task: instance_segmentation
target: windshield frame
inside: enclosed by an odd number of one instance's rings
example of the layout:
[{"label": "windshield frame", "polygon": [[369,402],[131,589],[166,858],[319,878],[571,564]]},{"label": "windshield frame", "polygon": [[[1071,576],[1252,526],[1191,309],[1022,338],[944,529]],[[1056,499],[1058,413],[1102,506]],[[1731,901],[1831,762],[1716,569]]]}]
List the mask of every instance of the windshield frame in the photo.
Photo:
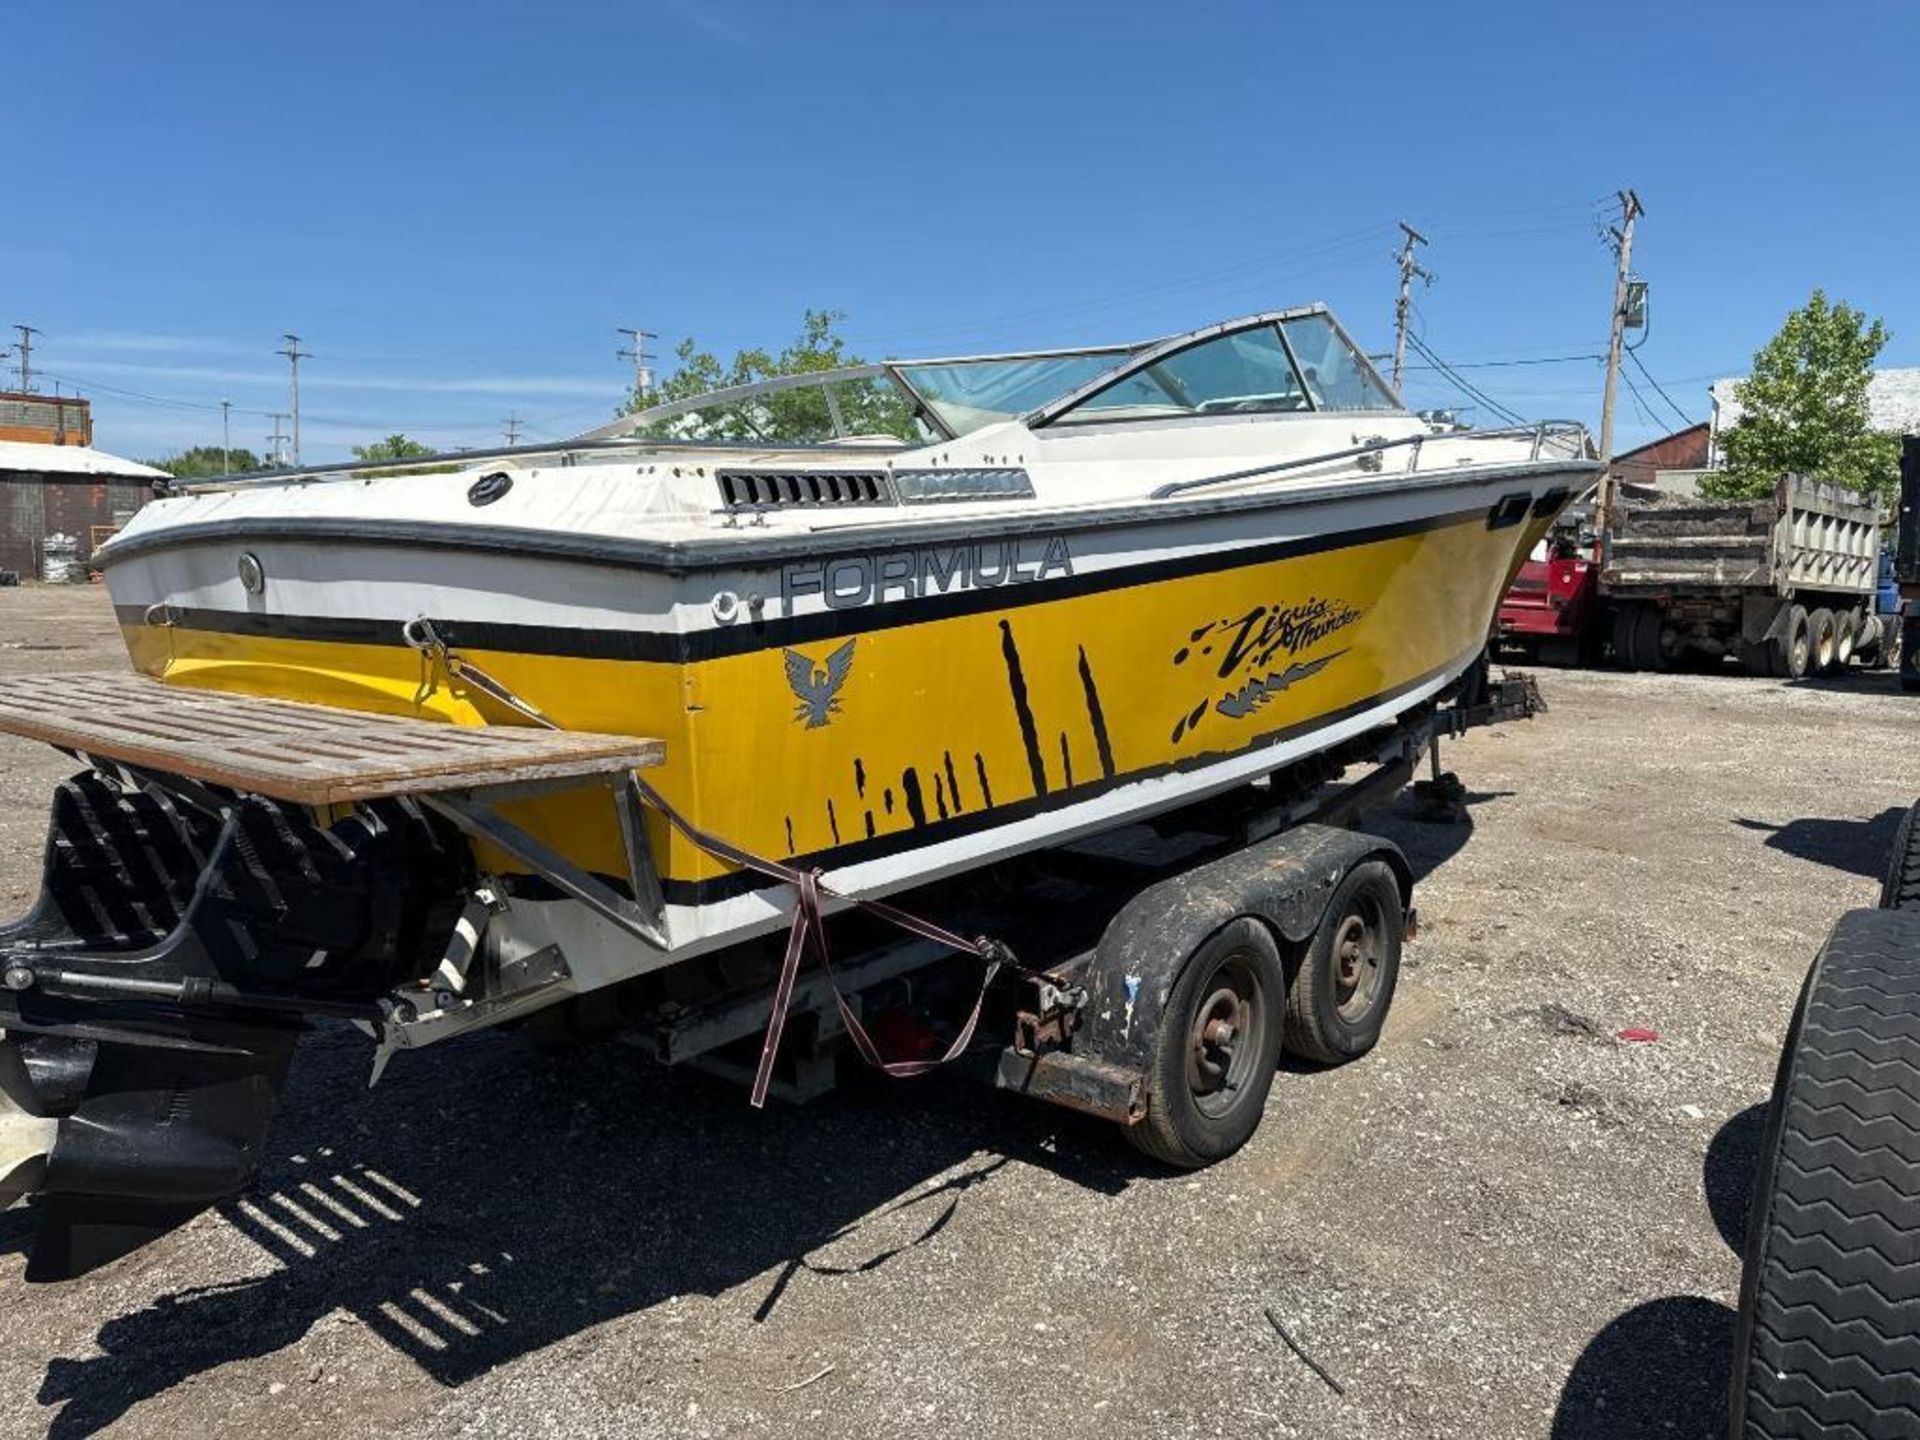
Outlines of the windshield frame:
[{"label": "windshield frame", "polygon": [[[894,382],[905,391],[919,412],[954,439],[986,427],[978,425],[964,432],[950,423],[937,409],[940,404],[915,385],[905,372],[912,370],[975,365],[1008,364],[1045,360],[1066,360],[1110,355],[1114,363],[1074,389],[1084,389],[1087,383],[1097,383],[1118,372],[1143,348],[1138,344],[1118,344],[977,355],[889,360],[882,363]],[[1016,412],[1004,414],[1005,421],[1022,421],[1026,412]]]},{"label": "windshield frame", "polygon": [[[1167,339],[1134,352],[1132,359],[1023,417],[1028,429],[1038,430],[1052,425],[1080,405],[1131,375],[1193,348],[1232,334],[1270,327],[1279,338],[1283,349],[1298,374],[1299,363],[1281,322],[1321,316],[1384,393],[1398,403],[1377,409],[1325,410],[1308,393],[1306,410],[1265,412],[1274,415],[1403,415],[1411,412],[1323,302],[1267,312],[1223,322]],[[1091,418],[1072,422],[1074,428],[1107,425],[1162,423],[1220,419],[1216,416],[1175,415],[1150,417],[1126,416]]]}]

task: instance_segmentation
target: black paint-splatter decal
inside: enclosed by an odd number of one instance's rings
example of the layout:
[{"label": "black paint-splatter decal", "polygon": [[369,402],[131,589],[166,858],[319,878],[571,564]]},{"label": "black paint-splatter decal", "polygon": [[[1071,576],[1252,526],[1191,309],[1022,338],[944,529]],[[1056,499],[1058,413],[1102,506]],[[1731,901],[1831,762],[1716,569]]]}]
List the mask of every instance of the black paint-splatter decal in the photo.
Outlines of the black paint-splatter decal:
[{"label": "black paint-splatter decal", "polygon": [[865,791],[866,777],[862,760],[857,756],[854,760],[854,775],[857,795],[864,799]]},{"label": "black paint-splatter decal", "polygon": [[1059,735],[1059,742],[1064,780],[1064,787],[1070,789],[1074,786],[1074,781],[1071,755],[1066,733],[1062,731]]},{"label": "black paint-splatter decal", "polygon": [[937,817],[943,821],[950,815],[945,795],[945,782],[942,775],[936,770],[935,775],[934,795]]},{"label": "black paint-splatter decal", "polygon": [[791,818],[789,815],[785,820],[785,827],[787,852],[790,856],[794,854],[796,849],[793,826]]},{"label": "black paint-splatter decal", "polygon": [[891,787],[883,787],[883,806],[886,813],[892,815],[894,808],[894,799]]},{"label": "black paint-splatter decal", "polygon": [[960,787],[951,751],[943,753],[943,763],[947,785],[947,791],[954,813],[963,813],[965,808],[961,796]]},{"label": "black paint-splatter decal", "polygon": [[993,807],[993,800],[991,788],[986,769],[983,756],[980,752],[976,752],[974,759],[977,777],[983,797],[983,807],[989,809]]},{"label": "black paint-splatter decal", "polygon": [[826,805],[830,828],[835,845],[840,843],[841,837],[834,805],[832,800],[828,798]]},{"label": "black paint-splatter decal", "polygon": [[903,771],[901,783],[903,795],[910,818],[915,826],[925,826],[927,818],[919,776],[913,767],[909,767]]},{"label": "black paint-splatter decal", "polygon": [[1174,727],[1170,738],[1172,742],[1177,743],[1185,733],[1197,725],[1208,709],[1207,702],[1203,701],[1191,713],[1181,718]]},{"label": "black paint-splatter decal", "polygon": [[1112,778],[1115,773],[1114,759],[1100,695],[1084,647],[1079,647],[1078,668],[1100,765],[1104,778]]},{"label": "black paint-splatter decal", "polygon": [[1045,767],[1020,657],[1009,622],[1003,618],[999,623],[1002,634],[1002,649],[1008,672],[1010,692],[1021,731],[1036,796],[1044,796],[1049,793]]},{"label": "black paint-splatter decal", "polygon": [[870,840],[876,837],[876,828],[874,816],[871,808],[864,811],[864,825],[866,838]]}]

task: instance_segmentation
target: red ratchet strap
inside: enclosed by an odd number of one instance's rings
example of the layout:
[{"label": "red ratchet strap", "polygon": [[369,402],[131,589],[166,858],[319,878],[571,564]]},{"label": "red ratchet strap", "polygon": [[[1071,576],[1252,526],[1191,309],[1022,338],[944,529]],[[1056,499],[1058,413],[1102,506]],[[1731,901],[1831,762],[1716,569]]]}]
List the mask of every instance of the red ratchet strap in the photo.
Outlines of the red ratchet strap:
[{"label": "red ratchet strap", "polygon": [[[985,937],[966,938],[885,902],[843,894],[822,883],[819,869],[802,870],[757,856],[693,826],[647,782],[636,775],[632,778],[639,795],[695,846],[722,861],[769,876],[792,886],[796,895],[795,911],[751,1096],[753,1106],[763,1106],[801,961],[810,950],[822,967],[849,1038],[866,1063],[896,1078],[921,1075],[953,1060],[970,1045],[993,981],[1012,955],[1002,943]],[[840,988],[832,966],[826,936],[823,896],[842,900],[901,929],[960,953],[972,954],[988,962],[979,990],[962,1029],[939,1058],[885,1061]]]},{"label": "red ratchet strap", "polygon": [[[810,952],[822,967],[849,1038],[865,1062],[893,1078],[922,1075],[957,1058],[971,1043],[989,991],[1003,964],[1018,964],[1004,943],[984,937],[969,939],[887,903],[845,894],[822,884],[819,869],[803,870],[761,857],[694,826],[646,781],[635,774],[630,777],[639,795],[693,845],[721,861],[768,876],[793,887],[796,898],[794,915],[750,1099],[755,1108],[763,1107],[802,960]],[[988,962],[978,993],[962,1028],[942,1055],[933,1059],[886,1061],[841,990],[832,966],[826,936],[823,897],[844,901],[903,930],[960,953],[971,954]],[[450,677],[467,682],[511,710],[548,729],[561,729],[554,721],[479,668],[452,652],[424,618],[412,622],[406,633],[409,643],[440,660]]]}]

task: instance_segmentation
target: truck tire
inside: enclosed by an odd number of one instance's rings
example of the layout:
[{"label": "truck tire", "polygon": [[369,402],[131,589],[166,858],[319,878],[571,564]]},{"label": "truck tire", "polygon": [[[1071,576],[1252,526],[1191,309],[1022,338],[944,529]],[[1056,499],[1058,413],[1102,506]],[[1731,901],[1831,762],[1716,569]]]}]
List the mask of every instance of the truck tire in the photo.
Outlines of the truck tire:
[{"label": "truck tire", "polygon": [[1325,1064],[1344,1063],[1367,1053],[1377,1043],[1396,987],[1405,920],[1398,880],[1388,865],[1376,859],[1354,867],[1335,890],[1293,976],[1285,1006],[1284,1047],[1290,1053]]},{"label": "truck tire", "polygon": [[1912,1319],[1920,1303],[1920,913],[1857,909],[1841,917],[1809,972],[1780,1057],[1761,1151],[1744,1257],[1730,1387],[1731,1434],[1738,1440],[1781,1440],[1846,1435],[1871,1439],[1914,1435],[1920,1410],[1920,1343]]},{"label": "truck tire", "polygon": [[1835,668],[1837,625],[1833,610],[1820,606],[1808,613],[1809,641],[1809,658],[1806,672],[1817,676],[1831,674]]},{"label": "truck tire", "polygon": [[1631,604],[1623,604],[1612,610],[1611,645],[1614,661],[1621,668],[1630,671],[1636,669],[1633,641],[1634,627],[1639,607]]},{"label": "truck tire", "polygon": [[1861,630],[1863,617],[1858,609],[1837,613],[1836,618],[1834,669],[1836,673],[1843,673],[1854,657],[1857,639]]},{"label": "truck tire", "polygon": [[1641,670],[1660,671],[1669,667],[1661,649],[1660,640],[1663,618],[1658,606],[1643,604],[1635,607],[1631,641],[1634,667]]},{"label": "truck tire", "polygon": [[1879,902],[1882,909],[1905,910],[1920,910],[1920,801],[1904,815],[1896,834]]},{"label": "truck tire", "polygon": [[[1161,1016],[1150,1060],[1147,1116],[1124,1131],[1134,1146],[1159,1161],[1183,1168],[1197,1168],[1229,1156],[1246,1142],[1260,1122],[1279,1059],[1286,975],[1273,934],[1261,921],[1242,915],[1201,942],[1182,968]],[[1223,1025],[1230,1034],[1208,1035]]]},{"label": "truck tire", "polygon": [[1773,672],[1776,677],[1792,680],[1801,679],[1807,671],[1811,653],[1810,620],[1805,609],[1797,604],[1790,607],[1785,624],[1775,630],[1769,641],[1773,648]]}]

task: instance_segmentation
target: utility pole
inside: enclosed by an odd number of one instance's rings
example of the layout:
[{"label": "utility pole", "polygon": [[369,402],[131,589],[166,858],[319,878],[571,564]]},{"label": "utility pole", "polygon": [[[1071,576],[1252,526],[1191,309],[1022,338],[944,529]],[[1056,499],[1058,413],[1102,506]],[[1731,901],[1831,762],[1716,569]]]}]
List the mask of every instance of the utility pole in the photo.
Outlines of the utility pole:
[{"label": "utility pole", "polygon": [[283,463],[283,443],[287,438],[282,429],[282,422],[289,417],[283,413],[269,413],[275,425],[272,434],[267,438],[270,445],[271,463],[273,468],[280,468]]},{"label": "utility pole", "polygon": [[1402,220],[1398,227],[1405,233],[1398,259],[1400,276],[1395,315],[1396,337],[1392,370],[1392,384],[1396,392],[1401,391],[1404,360],[1411,305],[1411,282],[1416,275],[1431,284],[1434,277],[1414,260],[1414,246],[1428,244],[1426,238]]},{"label": "utility pole", "polygon": [[304,352],[299,349],[300,337],[288,331],[283,336],[287,343],[286,349],[274,352],[288,358],[290,364],[291,380],[292,459],[297,468],[301,462],[299,379],[299,361],[303,358],[310,358],[309,352]]},{"label": "utility pole", "polygon": [[230,446],[230,420],[231,400],[223,398],[220,402],[223,418],[223,443],[222,447],[223,461],[222,470],[224,474],[231,473]]},{"label": "utility pole", "polygon": [[19,378],[19,387],[22,392],[32,392],[31,350],[33,337],[44,332],[26,324],[15,324],[15,328],[20,338],[16,348],[18,353],[17,367]]},{"label": "utility pole", "polygon": [[1631,188],[1618,192],[1623,212],[1620,226],[1608,226],[1606,234],[1618,258],[1604,393],[1599,457],[1604,467],[1598,489],[1595,519],[1596,530],[1604,536],[1608,520],[1612,489],[1611,462],[1613,455],[1614,415],[1627,311],[1628,285],[1632,245],[1636,221],[1645,212],[1636,194]]},{"label": "utility pole", "polygon": [[634,364],[634,392],[636,403],[652,389],[653,381],[645,342],[657,338],[655,333],[637,329],[616,327],[616,333],[627,337],[632,345],[630,349],[623,348],[616,352],[616,359],[629,360]]},{"label": "utility pole", "polygon": [[509,415],[503,422],[506,447],[513,448],[518,444],[521,424],[517,417],[517,412],[510,411]]}]

